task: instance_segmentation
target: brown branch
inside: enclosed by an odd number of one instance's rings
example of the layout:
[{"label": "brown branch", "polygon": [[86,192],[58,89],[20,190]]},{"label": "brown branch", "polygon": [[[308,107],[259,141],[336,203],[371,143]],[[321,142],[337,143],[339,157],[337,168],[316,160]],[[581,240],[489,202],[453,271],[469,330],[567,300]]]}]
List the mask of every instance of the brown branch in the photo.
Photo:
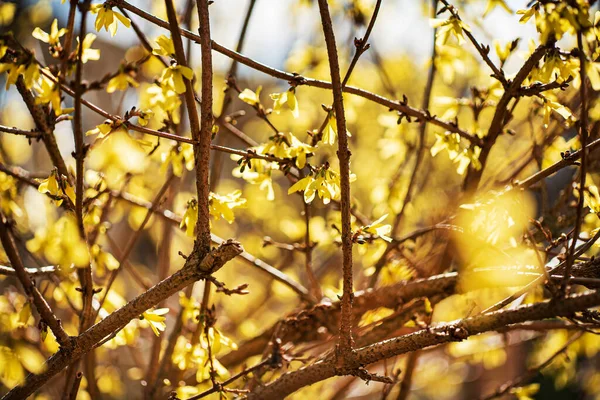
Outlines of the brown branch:
[{"label": "brown branch", "polygon": [[419,351],[414,351],[407,356],[407,361],[403,371],[403,377],[399,388],[399,392],[396,400],[407,400],[412,384],[412,380],[413,376],[418,360],[420,353]]},{"label": "brown branch", "polygon": [[22,76],[19,76],[16,83],[16,86],[32,117],[35,123],[37,130],[41,133],[41,137],[44,144],[52,161],[53,165],[57,167],[59,173],[63,175],[70,180],[70,176],[67,169],[65,162],[61,154],[54,136],[54,125],[49,116],[44,110],[41,105],[36,104],[33,95],[30,90],[26,87]]},{"label": "brown branch", "polygon": [[41,137],[41,133],[39,131],[35,130],[23,130],[13,127],[9,127],[1,125],[0,126],[0,132],[8,133],[11,134],[24,136],[33,139],[38,139]]},{"label": "brown branch", "polygon": [[[25,272],[31,277],[41,277],[56,273],[58,269],[54,266],[45,266],[37,268],[25,268]],[[9,266],[0,265],[0,275],[11,276],[16,276],[16,272],[15,269]]]},{"label": "brown branch", "polygon": [[79,359],[93,348],[106,337],[121,329],[133,319],[138,317],[145,311],[192,283],[210,276],[243,251],[240,244],[232,240],[229,240],[203,257],[196,248],[188,257],[184,265],[180,270],[151,288],[105,318],[77,337],[74,345],[70,350],[62,349],[48,359],[45,371],[39,374],[29,374],[22,385],[14,388],[4,396],[5,400],[26,398],[64,368]]},{"label": "brown branch", "polygon": [[[561,160],[557,162],[545,169],[540,171],[521,181],[515,182],[515,188],[521,189],[525,189],[530,187],[536,183],[549,176],[568,166],[573,165],[582,157],[582,151],[581,149],[567,155]],[[600,149],[600,139],[597,139],[586,145],[587,153],[591,153],[599,149]]]},{"label": "brown branch", "polygon": [[[279,337],[283,343],[292,342],[296,344],[315,340],[319,337],[317,333],[322,326],[329,328],[327,321],[339,319],[340,302],[336,301],[329,306],[319,305],[306,308],[276,323],[258,336],[241,344],[238,349],[223,356],[220,360],[226,367],[233,367],[249,357],[262,353],[267,346],[276,329],[279,329]],[[358,321],[361,315],[367,311],[381,307],[395,309],[415,299],[454,294],[459,282],[459,273],[451,272],[426,278],[404,281],[376,289],[371,288],[355,293],[353,312],[353,320]],[[574,277],[572,281],[590,288],[595,288],[589,283],[598,283],[597,279],[586,277],[587,273],[585,268],[577,266],[573,270]],[[538,272],[523,272],[515,270],[515,282],[511,282],[510,286],[527,283],[536,278],[541,278],[545,276]],[[480,279],[477,275],[482,276],[490,272],[483,269],[474,271],[469,273],[475,281]],[[553,282],[560,282],[562,275],[551,275]],[[489,281],[490,287],[498,287],[496,283]],[[337,330],[330,333],[336,335]],[[547,329],[562,329],[556,327]],[[468,276],[462,273],[463,278]],[[412,313],[417,312],[415,307]]]},{"label": "brown branch", "polygon": [[584,50],[582,33],[581,28],[577,33],[578,52],[580,63],[579,71],[580,73],[580,79],[581,115],[579,123],[579,137],[582,149],[579,176],[580,180],[579,185],[579,197],[577,207],[575,224],[573,238],[567,256],[564,278],[561,284],[560,289],[561,294],[567,294],[571,269],[575,260],[575,253],[584,215],[585,196],[584,196],[587,171],[587,160],[586,149],[588,134],[588,101],[586,64],[587,60]]},{"label": "brown branch", "polygon": [[[484,47],[478,42],[469,30],[463,28],[463,30],[470,41],[476,49],[479,54],[484,62],[488,65],[493,72],[492,76],[501,82],[505,88],[508,84],[508,83],[504,75],[504,72],[500,69],[493,63],[489,57],[489,46]],[[446,0],[441,0],[450,12],[457,20],[462,21],[455,7],[447,2]]]},{"label": "brown branch", "polygon": [[[78,47],[74,91],[74,121],[73,132],[75,147],[74,157],[76,161],[75,204],[75,215],[81,239],[86,242],[86,236],[83,219],[84,173],[84,164],[86,149],[84,145],[83,119],[81,98],[83,93],[82,81],[83,67],[82,59],[83,49],[83,39],[86,29],[87,16],[91,1],[87,0],[81,4],[81,11],[79,33],[81,45]],[[94,293],[92,271],[90,264],[86,268],[78,269],[77,273],[81,287],[82,307],[80,315],[80,334],[93,324],[93,308],[92,304]],[[85,358],[84,369],[88,385],[87,389],[92,398],[97,396],[98,390],[95,377],[95,364],[94,353],[90,352]],[[75,373],[78,363],[74,363],[67,374],[65,392],[75,385],[77,381]],[[64,48],[68,53],[71,45],[69,42],[69,48]],[[75,8],[75,4],[71,3],[71,8]]]},{"label": "brown branch", "polygon": [[[481,145],[482,142],[480,138],[461,129],[452,122],[444,121],[432,115],[427,111],[414,108],[402,102],[388,99],[377,94],[358,88],[346,85],[342,91],[362,97],[379,104],[389,109],[401,112],[406,115],[419,121],[425,121],[431,123],[451,132],[455,133],[477,145]],[[331,90],[333,86],[331,82],[323,81],[306,77],[296,74],[283,71],[270,67],[223,46],[211,40],[212,49],[249,67],[270,76],[290,82],[297,86],[303,85]],[[130,4],[124,0],[111,0],[110,2],[120,6],[158,26],[169,29],[169,24],[165,21],[150,14]],[[181,35],[196,42],[200,42],[201,37],[185,29],[181,29]]]},{"label": "brown branch", "polygon": [[34,305],[44,323],[51,329],[61,347],[69,350],[73,344],[70,337],[64,330],[60,321],[53,312],[48,304],[32,281],[31,277],[23,265],[10,230],[10,226],[3,213],[0,213],[0,239],[3,249],[10,261],[19,280],[22,285],[25,292],[30,300]]},{"label": "brown branch", "polygon": [[69,393],[68,398],[70,400],[76,400],[80,385],[83,375],[81,372],[77,372],[73,384]]},{"label": "brown branch", "polygon": [[340,168],[341,208],[342,234],[341,234],[343,261],[342,269],[343,275],[343,291],[341,307],[340,328],[340,335],[337,354],[339,358],[339,366],[344,367],[351,361],[353,344],[352,331],[352,306],[353,292],[352,247],[351,214],[350,183],[349,179],[350,171],[350,157],[351,153],[349,149],[343,100],[342,87],[336,44],[329,8],[326,0],[318,0],[319,7],[328,55],[333,92],[333,102],[338,132],[338,156]]},{"label": "brown branch", "polygon": [[[456,322],[440,324],[432,328],[423,329],[414,333],[383,341],[358,349],[355,355],[357,362],[361,365],[367,365],[390,357],[449,342],[461,341],[471,336],[490,331],[512,324],[561,316],[568,316],[574,313],[600,304],[600,291],[589,291],[582,294],[567,297],[560,302],[548,301],[519,307],[515,309],[498,311],[493,313],[467,318]],[[339,370],[336,366],[334,359],[328,358],[292,372],[288,372],[269,384],[259,387],[253,392],[248,395],[248,400],[267,398],[282,398],[305,386],[330,378],[339,374]]]},{"label": "brown branch", "polygon": [[510,112],[508,107],[509,103],[518,93],[522,83],[527,77],[531,71],[538,63],[547,51],[548,45],[542,44],[536,48],[518,72],[512,82],[506,88],[496,107],[494,115],[487,134],[483,140],[483,144],[479,159],[481,166],[479,170],[469,167],[464,183],[464,190],[470,193],[474,192],[477,188],[481,179],[487,160],[492,148],[510,117]]},{"label": "brown branch", "polygon": [[201,90],[202,101],[201,108],[200,130],[197,136],[192,136],[200,143],[196,151],[196,183],[198,194],[198,211],[197,232],[199,244],[205,253],[209,251],[211,240],[209,216],[209,191],[210,150],[213,122],[212,108],[213,104],[212,83],[213,76],[211,46],[209,8],[209,2],[204,0],[196,0],[198,12],[202,67]]}]

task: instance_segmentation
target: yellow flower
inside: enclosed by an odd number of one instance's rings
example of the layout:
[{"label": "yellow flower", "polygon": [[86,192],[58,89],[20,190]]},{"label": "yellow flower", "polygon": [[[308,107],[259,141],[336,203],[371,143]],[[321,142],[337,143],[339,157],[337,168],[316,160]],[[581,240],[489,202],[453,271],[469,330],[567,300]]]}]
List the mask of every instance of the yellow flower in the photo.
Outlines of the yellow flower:
[{"label": "yellow flower", "polygon": [[40,80],[35,83],[34,88],[37,94],[35,101],[36,104],[46,104],[50,103],[56,115],[60,115],[64,112],[61,107],[61,94],[59,89],[55,82],[46,76],[42,75]]},{"label": "yellow flower", "polygon": [[298,118],[299,114],[298,103],[295,94],[295,88],[291,87],[288,91],[281,93],[274,93],[270,95],[271,98],[274,102],[274,106],[273,108],[276,113],[280,113],[281,110],[284,104],[286,104],[293,114],[294,118]]},{"label": "yellow flower", "polygon": [[488,1],[485,12],[484,11],[483,17],[487,16],[487,15],[497,7],[499,6],[503,9],[510,14],[512,14],[513,10],[506,4],[505,0],[488,0]]},{"label": "yellow flower", "polygon": [[519,22],[522,23],[526,23],[532,16],[536,15],[536,19],[538,14],[539,16],[539,3],[536,2],[530,9],[524,10],[519,10],[515,13],[519,15],[524,15],[520,18]]},{"label": "yellow flower", "polygon": [[186,91],[184,79],[192,80],[193,76],[193,71],[189,68],[184,66],[176,65],[171,65],[163,70],[163,72],[160,78],[160,82],[163,83],[174,90],[177,94],[181,94]]},{"label": "yellow flower", "polygon": [[144,126],[146,126],[150,120],[154,117],[154,112],[151,110],[144,110],[146,111],[141,111],[138,116],[138,121],[139,125]]},{"label": "yellow flower", "polygon": [[98,32],[104,27],[107,32],[110,32],[111,36],[114,36],[116,34],[118,26],[118,21],[128,28],[131,26],[130,20],[121,14],[112,10],[112,7],[105,3],[103,4],[92,4],[90,11],[97,15],[95,23],[95,28]]},{"label": "yellow flower", "polygon": [[308,154],[312,154],[316,151],[315,147],[314,147],[302,142],[294,136],[295,135],[290,134],[291,138],[290,157],[296,157],[296,166],[300,169],[304,168],[306,164],[306,159]]},{"label": "yellow flower", "polygon": [[7,63],[5,64],[0,64],[0,73],[8,71],[6,86],[7,91],[11,85],[15,85],[19,76],[23,76],[24,82],[27,89],[32,89],[35,83],[39,80],[40,76],[40,70],[38,65],[34,62],[28,62],[30,63],[20,65]]},{"label": "yellow flower", "polygon": [[109,81],[106,89],[107,93],[112,93],[117,90],[122,91],[127,90],[129,86],[138,87],[139,83],[129,74],[125,72],[121,71],[120,73],[111,79]]},{"label": "yellow flower", "polygon": [[40,184],[38,188],[38,192],[44,194],[48,194],[59,199],[55,200],[57,205],[62,204],[62,199],[66,195],[75,205],[75,194],[73,189],[65,177],[58,178],[58,173],[56,169],[52,171],[52,172],[48,178],[40,182]]},{"label": "yellow flower", "polygon": [[147,320],[151,328],[156,336],[160,336],[160,332],[164,331],[166,328],[166,323],[164,322],[166,319],[164,315],[169,312],[169,308],[162,308],[154,310],[149,310],[143,313],[139,320]]},{"label": "yellow flower", "polygon": [[60,43],[60,39],[68,30],[64,28],[58,29],[58,20],[55,18],[51,26],[50,34],[46,33],[37,26],[32,33],[32,36],[39,40],[49,44],[51,46],[56,46]]},{"label": "yellow flower", "polygon": [[198,204],[196,199],[192,198],[192,199],[188,201],[185,213],[184,214],[182,220],[180,224],[180,228],[186,227],[186,235],[190,237],[194,237],[194,231],[198,218]]},{"label": "yellow flower", "polygon": [[456,16],[451,16],[448,20],[438,19],[433,19],[429,22],[431,26],[438,29],[436,36],[436,45],[440,46],[446,44],[451,34],[457,39],[458,45],[462,45],[465,40],[463,34],[463,30],[470,31],[470,27],[462,21],[455,17]]},{"label": "yellow flower", "polygon": [[98,134],[100,139],[102,139],[109,135],[110,133],[119,131],[123,132],[127,135],[127,130],[124,124],[120,121],[105,120],[102,124],[98,125],[93,129],[86,132],[86,136]]},{"label": "yellow flower", "polygon": [[209,196],[209,210],[211,215],[217,219],[224,218],[230,225],[234,220],[234,216],[233,209],[237,207],[243,207],[246,203],[246,199],[241,198],[242,193],[241,190],[236,190],[224,196],[219,195],[211,192]]},{"label": "yellow flower", "polygon": [[56,178],[56,171],[53,171],[49,177],[41,182],[38,188],[38,192],[43,194],[48,193],[54,196],[61,197],[62,195],[59,190],[59,186],[58,182]]},{"label": "yellow flower", "polygon": [[[329,112],[328,117],[327,123],[323,131],[322,138],[323,143],[331,145],[335,144],[338,133],[337,132],[337,121],[334,112]],[[348,137],[352,136],[350,132],[347,129],[346,133]]]},{"label": "yellow flower", "polygon": [[10,86],[16,84],[16,82],[19,76],[19,70],[20,66],[15,64],[5,63],[4,64],[0,64],[0,72],[7,72],[6,83],[5,89],[8,90]]},{"label": "yellow flower", "polygon": [[[297,191],[304,191],[304,199],[306,203],[311,203],[317,194],[322,200],[324,204],[328,204],[333,199],[339,199],[341,191],[340,186],[340,177],[338,173],[325,166],[319,169],[316,173],[312,173],[304,178],[299,180],[288,189],[288,195]],[[350,182],[356,181],[356,176],[353,174],[350,175]]]},{"label": "yellow flower", "polygon": [[559,103],[550,100],[544,99],[543,103],[544,113],[544,128],[547,128],[549,124],[550,116],[552,113],[552,111],[555,111],[565,119],[568,120],[572,120],[573,118],[572,112],[565,106]]},{"label": "yellow flower", "polygon": [[255,92],[254,92],[247,88],[242,91],[238,96],[240,100],[244,101],[244,102],[253,106],[257,104],[260,104],[260,98],[259,98],[261,90],[262,90],[262,86],[258,86],[258,87]]},{"label": "yellow flower", "polygon": [[369,233],[372,235],[376,235],[388,242],[392,241],[391,237],[387,236],[391,231],[392,227],[388,224],[383,225],[385,224],[381,223],[387,218],[388,214],[386,214],[381,217],[375,221],[368,225],[362,228],[362,231]]},{"label": "yellow flower", "polygon": [[[88,33],[84,39],[83,42],[82,56],[81,60],[84,64],[91,60],[99,60],[100,56],[100,49],[91,49],[91,45],[95,40],[97,36],[92,33]],[[79,52],[80,40],[78,36],[76,39],[78,44],[77,46],[76,55]]]},{"label": "yellow flower", "polygon": [[337,122],[334,114],[330,112],[329,114],[327,123],[324,129],[322,139],[323,143],[330,145],[334,145],[336,140],[337,134]]},{"label": "yellow flower", "polygon": [[152,53],[156,55],[160,55],[172,58],[175,58],[175,52],[174,45],[171,38],[164,35],[160,35],[156,40],[157,45],[158,44],[159,48],[154,48]]},{"label": "yellow flower", "polygon": [[449,155],[450,159],[454,160],[458,155],[460,151],[460,136],[455,133],[446,132],[443,134],[436,133],[436,141],[430,150],[432,157],[434,157],[439,153],[445,149],[448,150]]}]

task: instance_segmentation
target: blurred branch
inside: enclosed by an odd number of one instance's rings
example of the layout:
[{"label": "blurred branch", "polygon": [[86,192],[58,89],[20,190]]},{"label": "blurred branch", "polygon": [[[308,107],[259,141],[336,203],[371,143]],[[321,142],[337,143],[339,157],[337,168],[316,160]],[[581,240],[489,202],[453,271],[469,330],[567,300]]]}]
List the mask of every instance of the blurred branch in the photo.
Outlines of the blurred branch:
[{"label": "blurred branch", "polygon": [[21,258],[18,252],[11,232],[9,222],[1,211],[0,213],[0,241],[5,252],[14,269],[15,273],[19,280],[28,298],[33,304],[40,315],[44,323],[51,329],[59,344],[66,350],[72,349],[73,344],[71,338],[64,330],[60,321],[53,312],[44,298],[35,285],[29,274],[23,265]]}]

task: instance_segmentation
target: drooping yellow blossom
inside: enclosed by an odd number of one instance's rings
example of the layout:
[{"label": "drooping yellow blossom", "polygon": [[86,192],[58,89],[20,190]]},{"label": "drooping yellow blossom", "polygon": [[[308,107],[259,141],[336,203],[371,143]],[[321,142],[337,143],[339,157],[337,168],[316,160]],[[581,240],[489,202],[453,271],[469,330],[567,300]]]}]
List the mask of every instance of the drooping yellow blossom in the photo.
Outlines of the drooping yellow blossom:
[{"label": "drooping yellow blossom", "polygon": [[117,90],[122,91],[127,90],[130,86],[135,88],[139,86],[139,83],[128,73],[122,70],[121,72],[109,80],[108,84],[106,89],[107,93],[112,93]]},{"label": "drooping yellow blossom", "polygon": [[298,118],[299,114],[298,102],[295,93],[295,88],[291,87],[288,91],[280,93],[274,93],[269,96],[274,102],[273,110],[279,114],[284,105],[287,105],[293,114],[294,118]]},{"label": "drooping yellow blossom", "polygon": [[587,186],[586,190],[584,192],[584,206],[589,207],[591,212],[596,214],[600,214],[600,193],[598,188],[593,182],[592,176],[588,175],[587,178],[587,182],[591,182]]},{"label": "drooping yellow blossom", "polygon": [[[336,200],[339,199],[341,191],[340,186],[340,177],[338,173],[327,167],[321,167],[316,173],[312,173],[304,178],[299,180],[288,189],[288,195],[298,191],[304,191],[304,199],[306,203],[311,203],[318,193],[324,204],[328,204],[332,199]],[[351,182],[355,180],[356,176],[351,173],[350,178]]]},{"label": "drooping yellow blossom", "polygon": [[329,145],[334,145],[337,137],[337,122],[334,114],[330,112],[328,116],[328,120],[326,125],[323,131],[322,142]]},{"label": "drooping yellow blossom", "polygon": [[107,32],[110,32],[111,36],[115,36],[118,26],[119,21],[128,28],[131,26],[131,21],[120,13],[113,11],[111,6],[106,3],[101,4],[95,4],[91,5],[90,11],[97,15],[95,23],[95,27],[96,31],[100,31],[103,27]]},{"label": "drooping yellow blossom", "polygon": [[545,128],[547,128],[549,124],[551,112],[554,111],[560,115],[566,120],[570,121],[574,118],[572,112],[565,106],[557,102],[549,100],[544,98],[543,101],[544,121],[543,123]]},{"label": "drooping yellow blossom", "polygon": [[483,17],[485,17],[492,11],[497,7],[500,7],[510,14],[513,14],[513,10],[506,4],[505,0],[488,0],[488,2],[486,8],[484,12]]},{"label": "drooping yellow blossom", "polygon": [[62,198],[66,195],[70,199],[73,204],[75,204],[75,193],[73,188],[68,182],[67,177],[60,177],[60,184],[58,178],[57,180],[58,173],[55,168],[49,177],[41,182],[38,188],[38,192],[43,194],[47,193],[57,198],[56,203],[58,205],[62,204]]},{"label": "drooping yellow blossom", "polygon": [[460,147],[461,137],[456,133],[446,132],[443,134],[436,133],[436,141],[430,150],[432,157],[434,157],[443,150],[447,150],[450,160],[457,164],[457,173],[462,176],[466,171],[467,167],[470,165],[477,170],[481,169],[481,164],[479,160],[480,148],[476,146],[471,146],[464,148]]},{"label": "drooping yellow blossom", "polygon": [[375,221],[368,225],[361,228],[362,231],[378,236],[382,239],[386,241],[391,242],[392,238],[388,236],[392,229],[391,225],[387,224],[383,224],[383,222],[387,218],[388,214],[386,214],[381,217]]},{"label": "drooping yellow blossom", "polygon": [[163,83],[174,90],[178,94],[183,94],[186,90],[184,79],[191,80],[193,79],[193,71],[188,67],[178,65],[174,64],[164,69],[162,74],[160,78],[160,82]]},{"label": "drooping yellow blossom", "polygon": [[184,214],[182,220],[180,224],[180,229],[185,227],[186,231],[186,235],[190,237],[194,237],[194,232],[198,218],[198,203],[196,199],[193,198],[188,201],[185,213]]},{"label": "drooping yellow blossom", "polygon": [[209,196],[209,213],[217,220],[221,218],[225,219],[230,225],[234,220],[233,208],[244,207],[246,203],[246,199],[241,198],[242,193],[241,190],[236,190],[224,196],[211,192]]},{"label": "drooping yellow blossom", "polygon": [[175,52],[174,45],[172,39],[164,35],[161,35],[155,40],[159,47],[153,49],[152,53],[156,55],[160,55],[172,58],[175,58]]},{"label": "drooping yellow blossom", "polygon": [[56,115],[60,115],[64,112],[61,107],[61,93],[57,84],[51,79],[44,75],[42,75],[40,79],[34,84],[34,90],[36,91],[37,95],[35,99],[35,104],[46,104],[50,103]]},{"label": "drooping yellow blossom", "polygon": [[50,33],[47,33],[38,27],[36,27],[32,33],[32,36],[37,39],[49,44],[51,46],[56,46],[60,44],[60,39],[68,30],[65,28],[58,29],[58,20],[54,18],[53,24],[52,22]]},{"label": "drooping yellow blossom", "polygon": [[15,85],[20,75],[23,77],[25,85],[30,90],[40,77],[40,71],[39,66],[34,62],[33,61],[23,64],[14,64],[8,63],[0,64],[0,73],[8,72],[8,75],[6,79],[6,91],[11,85]]},{"label": "drooping yellow blossom", "polygon": [[452,34],[456,39],[459,46],[463,44],[465,40],[464,37],[463,30],[470,31],[470,27],[465,23],[454,16],[451,16],[448,20],[440,19],[431,19],[430,24],[432,27],[437,28],[436,41],[436,45],[441,46],[445,45]]},{"label": "drooping yellow blossom", "polygon": [[38,81],[40,77],[40,68],[36,63],[32,61],[23,68],[25,69],[21,71],[25,84],[25,86],[29,89],[33,88],[34,83]]},{"label": "drooping yellow blossom", "polygon": [[[91,60],[100,60],[100,49],[92,49],[91,47],[93,43],[97,37],[94,33],[88,33],[85,37],[83,41],[82,55],[81,60],[84,64]],[[77,45],[76,54],[79,54],[79,50],[80,42],[79,35],[76,39],[77,41]]]},{"label": "drooping yellow blossom", "polygon": [[166,323],[164,322],[167,317],[163,316],[169,312],[169,308],[162,308],[158,309],[145,311],[140,318],[140,320],[146,320],[149,324],[152,330],[156,336],[160,336],[160,332],[164,331],[166,328]]},{"label": "drooping yellow blossom", "polygon": [[255,92],[247,88],[242,91],[238,96],[240,100],[244,101],[244,102],[253,106],[257,104],[260,104],[260,98],[259,98],[261,90],[262,90],[262,86],[258,86]]},{"label": "drooping yellow blossom", "polygon": [[152,109],[155,114],[155,119],[161,121],[170,118],[177,125],[180,121],[180,107],[181,103],[180,96],[175,91],[165,84],[161,85],[157,84],[153,84],[145,87],[140,94],[140,107],[143,109]]}]

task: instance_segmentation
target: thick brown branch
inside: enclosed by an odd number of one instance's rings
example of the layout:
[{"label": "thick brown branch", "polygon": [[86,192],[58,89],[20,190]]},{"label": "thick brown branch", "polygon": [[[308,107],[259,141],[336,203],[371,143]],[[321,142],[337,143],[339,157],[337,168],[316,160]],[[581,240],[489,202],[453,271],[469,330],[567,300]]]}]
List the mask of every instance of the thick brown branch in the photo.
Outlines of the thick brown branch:
[{"label": "thick brown branch", "polygon": [[106,337],[120,330],[132,320],[138,317],[145,311],[197,280],[204,279],[218,270],[229,261],[243,252],[241,245],[235,241],[229,240],[203,257],[196,249],[189,255],[182,269],[143,293],[90,328],[75,339],[75,344],[70,350],[62,349],[51,357],[46,364],[46,370],[39,374],[30,374],[22,385],[14,388],[2,398],[6,400],[25,398],[70,364],[76,361],[92,349]]}]

